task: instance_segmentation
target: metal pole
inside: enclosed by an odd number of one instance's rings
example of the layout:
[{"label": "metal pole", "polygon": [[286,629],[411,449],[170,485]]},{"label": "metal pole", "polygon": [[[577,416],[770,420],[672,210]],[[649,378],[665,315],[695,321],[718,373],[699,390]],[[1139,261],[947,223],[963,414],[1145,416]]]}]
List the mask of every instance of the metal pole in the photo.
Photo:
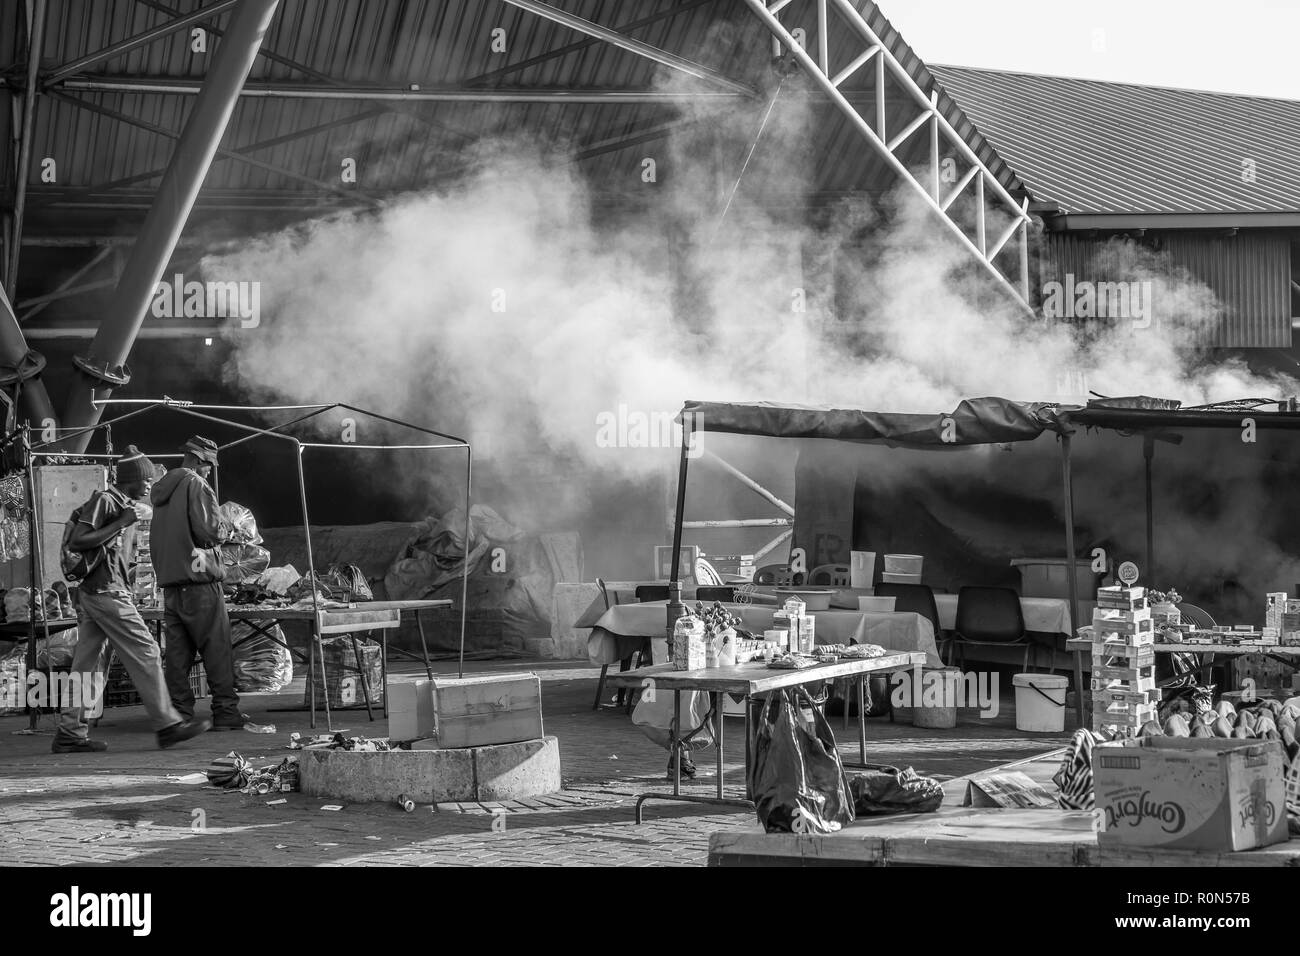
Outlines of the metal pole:
[{"label": "metal pole", "polygon": [[[1073,638],[1078,625],[1078,600],[1075,558],[1074,515],[1071,459],[1071,436],[1064,433],[1061,437],[1062,454],[1064,517],[1065,523],[1067,583],[1070,606],[1071,632],[1066,639]],[[1077,652],[1073,652],[1073,669],[1076,694],[1076,715],[1079,729],[1087,726],[1084,721],[1084,692],[1081,655]]]},{"label": "metal pole", "polygon": [[43,49],[43,37],[46,15],[46,0],[37,0],[28,8],[31,16],[28,22],[28,57],[23,106],[20,149],[15,177],[15,192],[13,208],[13,241],[9,251],[7,281],[10,293],[17,299],[18,272],[27,184],[31,164],[39,68]]},{"label": "metal pole", "polygon": [[467,443],[465,447],[467,455],[466,464],[465,522],[462,565],[462,590],[458,674],[459,679],[464,677],[463,667],[467,608],[468,560],[470,549],[470,535],[471,527],[470,518],[471,498],[472,448]]},{"label": "metal pole", "polygon": [[1154,451],[1154,436],[1149,432],[1143,434],[1143,448],[1145,471],[1144,475],[1145,491],[1146,545],[1146,578],[1153,586],[1156,582],[1154,554],[1153,523],[1153,506],[1152,475]]},{"label": "metal pole", "polygon": [[[29,567],[31,582],[29,601],[30,615],[27,655],[27,671],[29,675],[36,671],[37,652],[36,646],[37,600],[44,606],[43,570],[41,560],[41,532],[35,490],[33,457],[31,449],[30,423],[23,428],[23,449],[29,511],[30,539]],[[28,706],[29,730],[36,730],[39,709]],[[41,629],[48,649],[49,635],[47,615],[43,612],[40,616]]]},{"label": "metal pole", "polygon": [[690,446],[692,439],[692,416],[684,413],[682,417],[682,439],[674,520],[669,593],[669,601],[666,611],[666,630],[669,652],[671,656],[674,626],[677,620],[687,613],[681,597],[680,564],[681,543],[683,528],[684,508]]},{"label": "metal pole", "polygon": [[314,655],[318,649],[320,654],[323,695],[327,730],[333,731],[329,700],[328,677],[325,662],[322,636],[320,632],[319,597],[314,566],[314,557],[311,542],[310,522],[305,487],[305,481],[303,465],[303,450],[301,444],[294,439],[295,458],[300,496],[308,570],[308,578],[312,586],[312,596],[313,616],[311,628],[312,639],[308,649],[313,659],[310,678],[312,688],[311,727],[315,728],[314,687]]},{"label": "metal pole", "polygon": [[0,363],[14,369],[15,384],[22,386],[20,400],[28,418],[43,425],[57,420],[53,406],[43,382],[38,377],[45,364],[44,358],[38,353],[29,349],[25,337],[9,300],[4,291],[0,287]]},{"label": "metal pole", "polygon": [[[278,0],[241,0],[214,58],[213,63],[152,204],[119,281],[112,305],[85,355],[74,360],[83,375],[70,392],[66,420],[71,427],[93,424],[99,420],[100,407],[93,403],[130,379],[125,364],[162,274],[173,253],[278,4]],[[75,453],[85,449],[80,441],[68,450]]]}]

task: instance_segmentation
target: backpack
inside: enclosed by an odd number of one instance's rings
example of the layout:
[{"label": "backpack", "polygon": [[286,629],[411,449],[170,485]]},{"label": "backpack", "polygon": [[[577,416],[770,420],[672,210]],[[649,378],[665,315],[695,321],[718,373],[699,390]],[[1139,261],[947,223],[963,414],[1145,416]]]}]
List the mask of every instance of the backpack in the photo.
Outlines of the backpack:
[{"label": "backpack", "polygon": [[60,550],[60,565],[65,580],[74,583],[82,581],[107,558],[107,548],[104,544],[84,552],[74,549],[69,545],[73,532],[82,517],[83,509],[95,502],[93,497],[89,501],[74,509],[65,525]]}]

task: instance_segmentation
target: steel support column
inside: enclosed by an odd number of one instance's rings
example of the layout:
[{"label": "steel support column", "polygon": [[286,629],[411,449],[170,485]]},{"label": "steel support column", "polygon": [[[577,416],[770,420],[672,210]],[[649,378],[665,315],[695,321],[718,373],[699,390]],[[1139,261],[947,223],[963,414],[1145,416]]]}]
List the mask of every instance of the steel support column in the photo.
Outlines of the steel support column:
[{"label": "steel support column", "polygon": [[[129,380],[125,364],[162,274],[173,253],[278,4],[278,0],[241,0],[217,52],[200,94],[126,264],[112,304],[86,354],[74,360],[82,373],[70,392],[64,426],[77,429],[97,423],[102,412],[95,399],[108,397],[113,387]],[[70,450],[84,451],[89,435],[77,439]]]},{"label": "steel support column", "polygon": [[29,350],[27,343],[8,298],[0,286],[0,377],[8,384],[17,384],[21,389],[21,399],[20,416],[25,409],[27,419],[39,426],[56,419],[53,407],[43,383],[38,376],[44,365],[44,359],[36,352]]},{"label": "steel support column", "polygon": [[[43,37],[46,14],[46,0],[36,0],[29,8],[31,15],[28,25],[29,31],[28,56],[18,159],[15,175],[15,194],[12,218],[12,243],[8,250],[9,256],[6,277],[9,295],[16,299],[24,211],[28,178],[30,173],[38,84],[38,75],[43,45]],[[16,357],[5,353],[0,360],[11,361]]]}]

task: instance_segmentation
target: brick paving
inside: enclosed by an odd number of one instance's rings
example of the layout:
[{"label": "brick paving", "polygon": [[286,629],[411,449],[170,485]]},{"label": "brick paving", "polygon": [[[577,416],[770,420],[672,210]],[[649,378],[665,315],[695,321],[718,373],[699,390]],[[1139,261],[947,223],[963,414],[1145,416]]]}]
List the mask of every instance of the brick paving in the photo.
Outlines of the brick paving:
[{"label": "brick paving", "polygon": [[[235,749],[258,766],[282,758],[289,732],[309,733],[308,714],[267,712],[302,701],[302,679],[281,695],[246,695],[243,708],[259,723],[275,723],[277,734],[211,733],[167,751],[157,750],[141,707],[108,709],[95,734],[111,746],[106,754],[51,755],[52,718],[42,718],[36,735],[26,735],[27,717],[0,717],[0,865],[368,866],[515,865],[627,866],[704,865],[710,832],[759,828],[751,811],[677,803],[648,803],[644,825],[633,823],[633,805],[638,794],[666,789],[666,754],[637,730],[620,708],[590,709],[598,668],[572,662],[511,662],[470,664],[466,672],[535,670],[542,679],[546,732],[559,738],[564,790],[550,799],[503,804],[498,827],[490,805],[421,806],[408,814],[394,804],[348,804],[339,813],[319,810],[327,801],[291,794],[252,796],[178,782],[177,777],[205,768],[213,758]],[[1007,695],[999,717],[986,721],[965,710],[955,731],[913,728],[907,713],[868,720],[868,760],[912,767],[943,780],[1062,746],[1067,738],[1016,732]],[[729,796],[743,796],[743,722],[729,717],[724,767]],[[382,711],[372,724],[363,710],[336,714],[333,727],[356,735],[385,736]],[[683,790],[710,796],[715,788],[712,749],[695,755],[700,775]],[[840,748],[847,759],[856,760],[858,747],[852,722]],[[418,676],[423,670],[405,664],[392,667],[394,675]],[[454,663],[440,662],[435,671],[454,674]]]}]

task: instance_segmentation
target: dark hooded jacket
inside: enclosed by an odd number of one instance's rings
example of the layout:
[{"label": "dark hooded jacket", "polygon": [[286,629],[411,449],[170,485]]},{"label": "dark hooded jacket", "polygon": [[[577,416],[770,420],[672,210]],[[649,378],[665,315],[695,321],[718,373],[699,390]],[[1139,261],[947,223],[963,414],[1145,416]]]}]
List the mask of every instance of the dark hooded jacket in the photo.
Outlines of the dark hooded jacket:
[{"label": "dark hooded jacket", "polygon": [[161,587],[222,581],[224,573],[217,546],[224,540],[226,532],[221,522],[215,493],[205,480],[190,468],[174,468],[154,484],[150,497],[154,510],[150,535],[151,554],[157,579]]}]

